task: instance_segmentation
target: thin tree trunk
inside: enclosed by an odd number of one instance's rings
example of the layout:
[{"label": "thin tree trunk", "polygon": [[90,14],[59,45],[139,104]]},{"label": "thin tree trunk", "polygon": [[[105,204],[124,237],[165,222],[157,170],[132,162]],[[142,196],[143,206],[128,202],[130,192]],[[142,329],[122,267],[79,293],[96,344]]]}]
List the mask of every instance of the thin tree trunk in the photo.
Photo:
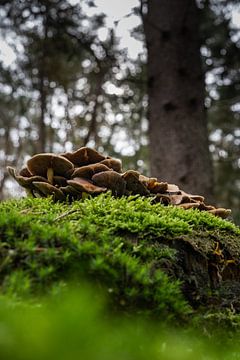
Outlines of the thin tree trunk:
[{"label": "thin tree trunk", "polygon": [[96,80],[96,84],[94,94],[95,101],[93,110],[92,115],[91,123],[90,123],[87,135],[86,136],[83,141],[83,146],[86,146],[92,136],[95,138],[98,130],[97,127],[97,112],[99,103],[98,102],[98,97],[101,95],[102,91],[102,85],[105,73],[103,71],[102,74],[101,72]]},{"label": "thin tree trunk", "polygon": [[40,80],[40,109],[39,128],[39,132],[38,151],[41,152],[45,152],[46,146],[46,126],[45,122],[46,102],[46,93],[44,83],[44,78],[43,73]]},{"label": "thin tree trunk", "polygon": [[47,88],[45,82],[46,82],[45,65],[46,67],[45,60],[47,57],[47,46],[46,42],[48,37],[49,19],[49,16],[48,11],[49,11],[47,3],[46,2],[46,6],[44,22],[44,36],[42,44],[42,54],[40,72],[40,82],[39,86],[40,98],[40,107],[39,130],[39,134],[38,151],[41,152],[45,152],[46,150],[47,138],[47,131],[45,121],[45,117],[47,105]]},{"label": "thin tree trunk", "polygon": [[201,69],[200,46],[198,36],[199,27],[198,10],[195,0],[148,0],[148,13],[144,17],[144,25],[148,54],[148,78],[149,112],[150,162],[152,175],[166,181],[176,183],[188,192],[204,194],[209,199],[212,194],[212,168],[209,154],[206,115],[204,109],[204,77]]}]

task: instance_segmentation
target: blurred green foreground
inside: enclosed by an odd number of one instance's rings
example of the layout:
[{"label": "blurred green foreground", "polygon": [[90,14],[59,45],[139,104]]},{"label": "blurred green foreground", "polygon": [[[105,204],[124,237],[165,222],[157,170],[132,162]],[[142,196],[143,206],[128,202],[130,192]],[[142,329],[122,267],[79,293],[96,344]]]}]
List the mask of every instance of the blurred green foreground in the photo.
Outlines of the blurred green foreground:
[{"label": "blurred green foreground", "polygon": [[116,316],[110,316],[106,313],[103,300],[99,293],[86,287],[77,291],[59,291],[46,298],[41,300],[41,304],[19,303],[10,301],[2,297],[0,301],[0,359],[20,359],[24,360],[43,359],[97,359],[101,360],[156,359],[172,360],[205,359],[240,359],[240,346],[237,338],[229,346],[227,338],[218,338],[213,333],[211,337],[202,336],[190,330],[170,329],[162,328],[159,323],[152,321],[143,321],[136,317],[129,319]]}]

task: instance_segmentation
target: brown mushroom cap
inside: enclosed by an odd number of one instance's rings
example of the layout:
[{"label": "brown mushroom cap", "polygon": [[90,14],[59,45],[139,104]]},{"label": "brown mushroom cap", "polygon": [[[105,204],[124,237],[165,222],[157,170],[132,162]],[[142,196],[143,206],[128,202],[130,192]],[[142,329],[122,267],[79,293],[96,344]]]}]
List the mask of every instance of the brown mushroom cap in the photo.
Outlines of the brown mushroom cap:
[{"label": "brown mushroom cap", "polygon": [[35,176],[27,177],[20,175],[17,174],[15,169],[9,166],[7,168],[9,175],[13,177],[18,183],[22,187],[31,189],[35,187],[31,184],[35,181],[40,182],[47,182],[47,179],[41,176]]},{"label": "brown mushroom cap", "polygon": [[62,156],[53,154],[51,153],[41,153],[43,154],[38,154],[33,156],[32,158],[27,161],[27,167],[31,174],[35,175],[39,175],[44,177],[48,177],[47,176],[48,169],[53,169],[53,173],[54,175],[65,176],[70,170],[74,168],[74,165],[68,160]]},{"label": "brown mushroom cap", "polygon": [[80,167],[75,169],[72,175],[73,178],[77,177],[88,178],[86,179],[91,179],[94,174],[105,171],[109,171],[110,169],[105,165],[101,163],[95,163],[97,164],[92,164]]},{"label": "brown mushroom cap", "polygon": [[138,194],[142,196],[151,194],[147,188],[139,179],[140,174],[136,171],[132,170],[129,170],[122,174],[122,178],[126,181],[126,189],[134,194]]},{"label": "brown mushroom cap", "polygon": [[107,188],[105,187],[101,187],[97,186],[91,182],[85,179],[80,177],[77,177],[67,181],[69,185],[76,189],[77,191],[81,192],[85,192],[91,194],[99,194],[107,191]]},{"label": "brown mushroom cap", "polygon": [[120,160],[112,158],[108,158],[103,160],[102,159],[101,164],[107,165],[106,166],[111,169],[112,169],[117,172],[120,173],[122,172],[122,162]]},{"label": "brown mushroom cap", "polygon": [[66,158],[71,161],[74,165],[79,167],[85,165],[96,163],[100,162],[105,159],[105,156],[104,156],[100,154],[95,150],[88,147],[82,147],[76,151],[71,153],[70,152],[61,154],[64,158]]},{"label": "brown mushroom cap", "polygon": [[231,214],[231,210],[230,209],[220,208],[215,208],[217,209],[208,210],[208,212],[216,216],[218,216],[225,219],[226,218]]},{"label": "brown mushroom cap", "polygon": [[54,186],[48,183],[44,182],[33,182],[34,187],[40,191],[40,193],[41,193],[47,196],[52,195],[56,201],[64,201],[65,199],[65,197],[62,191]]},{"label": "brown mushroom cap", "polygon": [[123,195],[125,192],[126,187],[126,183],[124,179],[123,179],[121,175],[113,170],[109,170],[111,171],[106,171],[95,174],[92,178],[92,180],[96,185],[106,187],[106,188],[111,190],[114,195],[119,196]]}]

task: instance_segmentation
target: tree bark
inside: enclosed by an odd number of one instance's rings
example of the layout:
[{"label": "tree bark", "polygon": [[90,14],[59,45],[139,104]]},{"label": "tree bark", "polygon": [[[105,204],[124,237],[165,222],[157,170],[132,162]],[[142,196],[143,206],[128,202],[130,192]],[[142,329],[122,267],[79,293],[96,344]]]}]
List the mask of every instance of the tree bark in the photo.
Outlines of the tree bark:
[{"label": "tree bark", "polygon": [[198,9],[195,0],[148,0],[148,12],[144,16],[144,28],[148,53],[148,78],[149,112],[150,159],[151,175],[167,181],[175,183],[188,192],[204,194],[209,200],[212,194],[212,168],[209,151],[206,116],[204,108],[204,78],[201,67],[200,46],[198,35],[199,26]]}]

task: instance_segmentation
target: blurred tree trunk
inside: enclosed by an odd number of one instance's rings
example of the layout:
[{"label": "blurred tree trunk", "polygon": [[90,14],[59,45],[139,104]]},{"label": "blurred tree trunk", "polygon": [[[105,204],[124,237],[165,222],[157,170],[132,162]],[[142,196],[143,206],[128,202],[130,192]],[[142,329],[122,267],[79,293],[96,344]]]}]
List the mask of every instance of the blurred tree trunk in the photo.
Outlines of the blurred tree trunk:
[{"label": "blurred tree trunk", "polygon": [[40,107],[39,130],[38,152],[42,153],[46,151],[47,139],[47,132],[45,120],[45,117],[47,109],[47,94],[48,90],[46,84],[47,80],[45,76],[45,71],[46,63],[48,56],[48,41],[49,19],[49,7],[46,1],[45,10],[43,16],[43,27],[42,50],[42,56],[39,63],[40,64],[39,73],[39,91]]},{"label": "blurred tree trunk", "polygon": [[195,0],[151,0],[146,3],[148,5],[147,14],[143,16],[148,55],[149,128],[151,175],[167,181],[176,183],[183,189],[192,193],[200,193],[210,198],[212,191],[212,168],[209,154],[206,115],[204,109],[204,79],[201,67],[200,46],[198,35],[199,27],[198,10]]},{"label": "blurred tree trunk", "polygon": [[39,135],[38,148],[38,152],[42,153],[45,152],[46,146],[46,126],[45,122],[46,104],[46,91],[44,83],[44,76],[45,75],[41,74],[40,83],[40,90],[39,88],[40,96],[40,109],[39,128]]}]

